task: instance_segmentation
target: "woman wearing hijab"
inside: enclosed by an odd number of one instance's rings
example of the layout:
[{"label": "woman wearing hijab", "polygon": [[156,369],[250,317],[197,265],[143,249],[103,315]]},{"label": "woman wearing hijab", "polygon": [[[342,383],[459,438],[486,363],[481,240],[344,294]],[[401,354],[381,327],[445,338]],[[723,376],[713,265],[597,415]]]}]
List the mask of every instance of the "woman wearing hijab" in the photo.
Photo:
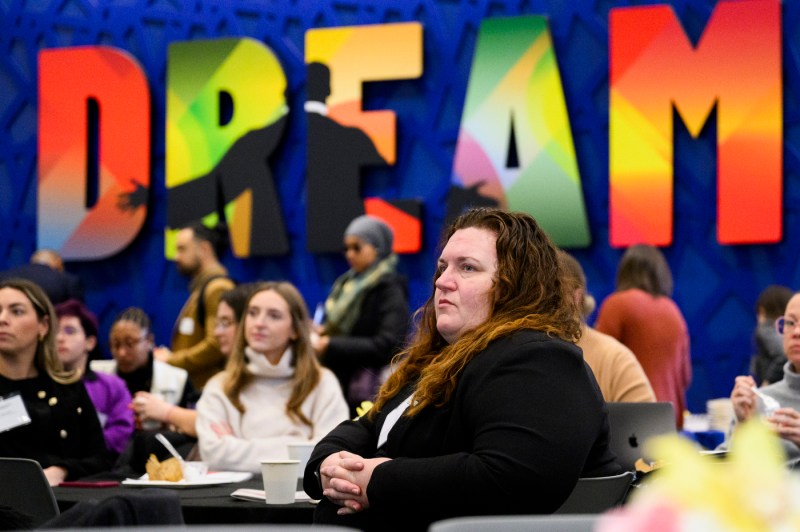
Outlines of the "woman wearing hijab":
[{"label": "woman wearing hijab", "polygon": [[351,268],[336,280],[325,303],[325,319],[319,335],[312,339],[314,349],[320,357],[321,362],[335,373],[341,384],[352,413],[362,401],[372,399],[380,384],[380,375],[395,353],[399,351],[407,330],[408,318],[408,301],[405,280],[396,273],[397,256],[392,253],[393,233],[387,224],[377,218],[365,215],[356,218],[348,225],[344,237],[345,258]]}]

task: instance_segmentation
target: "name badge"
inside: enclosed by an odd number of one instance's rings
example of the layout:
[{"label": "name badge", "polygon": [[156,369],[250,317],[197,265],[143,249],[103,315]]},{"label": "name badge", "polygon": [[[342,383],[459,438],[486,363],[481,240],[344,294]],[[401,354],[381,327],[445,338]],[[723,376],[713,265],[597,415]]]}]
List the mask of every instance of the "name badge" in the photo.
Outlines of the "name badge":
[{"label": "name badge", "polygon": [[0,432],[4,432],[31,423],[31,419],[26,409],[23,401],[20,395],[17,393],[4,398],[0,398]]},{"label": "name badge", "polygon": [[185,335],[193,335],[195,328],[195,323],[192,317],[183,317],[180,322],[178,330],[180,334]]}]

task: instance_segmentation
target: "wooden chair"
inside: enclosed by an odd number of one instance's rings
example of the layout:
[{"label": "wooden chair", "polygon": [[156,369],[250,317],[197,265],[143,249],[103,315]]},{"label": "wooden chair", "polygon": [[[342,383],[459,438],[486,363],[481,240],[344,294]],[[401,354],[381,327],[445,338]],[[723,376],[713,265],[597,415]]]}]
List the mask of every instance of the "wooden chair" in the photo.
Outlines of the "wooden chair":
[{"label": "wooden chair", "polygon": [[0,505],[5,506],[31,520],[31,528],[35,528],[49,520],[59,515],[59,509],[52,490],[39,463],[31,459],[17,458],[0,458]]}]

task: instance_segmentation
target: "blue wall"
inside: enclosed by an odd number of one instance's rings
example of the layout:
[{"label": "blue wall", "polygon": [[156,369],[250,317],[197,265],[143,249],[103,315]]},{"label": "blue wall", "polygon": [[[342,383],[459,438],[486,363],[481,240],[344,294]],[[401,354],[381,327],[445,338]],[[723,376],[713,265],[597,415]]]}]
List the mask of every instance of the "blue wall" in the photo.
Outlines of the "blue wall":
[{"label": "blue wall", "polygon": [[[608,12],[611,7],[658,3],[613,1],[571,2],[490,0],[316,1],[284,0],[279,2],[188,0],[94,2],[70,1],[4,1],[0,1],[0,190],[0,269],[25,262],[36,246],[37,53],[45,48],[100,44],[127,50],[140,61],[149,79],[153,105],[152,187],[149,213],[144,228],[130,247],[105,261],[68,263],[68,269],[80,275],[86,284],[88,304],[101,316],[102,342],[115,313],[128,305],[140,305],[154,317],[157,342],[168,343],[173,321],[186,297],[186,282],[162,256],[166,206],[164,172],[165,77],[168,46],[171,42],[246,35],[263,41],[277,53],[290,81],[290,108],[300,111],[304,100],[304,32],[312,28],[419,20],[424,26],[424,75],[417,80],[368,84],[364,91],[367,109],[394,109],[398,118],[398,164],[393,168],[367,174],[364,185],[366,193],[388,197],[418,197],[425,203],[423,253],[401,258],[401,270],[409,276],[413,306],[420,305],[429,294],[437,241],[477,31],[484,18],[542,13],[549,17],[569,111],[591,227],[592,247],[574,252],[584,266],[598,302],[611,292],[620,251],[609,248],[608,240]],[[760,289],[771,282],[800,287],[800,271],[795,264],[800,236],[797,208],[798,117],[800,34],[797,30],[800,1],[783,5],[785,98],[785,240],[777,245],[723,247],[716,242],[715,125],[711,119],[698,139],[692,139],[676,121],[675,243],[665,251],[676,278],[675,298],[688,318],[695,378],[688,397],[691,411],[703,410],[706,399],[728,395],[735,375],[745,370],[752,349],[753,305]],[[238,280],[287,278],[298,285],[312,309],[346,265],[341,257],[309,255],[305,250],[303,183],[305,126],[302,112],[293,112],[275,173],[293,252],[285,258],[237,260],[227,255],[223,260]],[[709,0],[677,0],[670,2],[693,40],[699,36],[715,3]]]}]

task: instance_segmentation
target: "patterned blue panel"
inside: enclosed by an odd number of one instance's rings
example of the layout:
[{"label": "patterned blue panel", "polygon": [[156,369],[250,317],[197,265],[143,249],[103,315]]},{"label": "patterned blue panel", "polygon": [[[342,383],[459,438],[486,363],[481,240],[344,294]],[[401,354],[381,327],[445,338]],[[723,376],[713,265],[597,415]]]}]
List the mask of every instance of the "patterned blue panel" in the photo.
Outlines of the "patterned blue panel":
[{"label": "patterned blue panel", "polygon": [[[0,219],[0,269],[25,261],[35,248],[37,77],[37,52],[44,48],[102,43],[127,50],[142,63],[150,83],[153,105],[152,188],[150,213],[140,235],[127,250],[103,261],[68,263],[86,282],[88,303],[100,315],[103,344],[114,315],[127,305],[140,305],[154,317],[157,342],[168,343],[172,323],[186,296],[186,283],[162,257],[166,197],[164,179],[165,78],[169,42],[246,35],[266,42],[281,60],[289,80],[291,109],[301,109],[304,100],[303,35],[310,28],[416,20],[424,23],[424,75],[418,80],[366,84],[366,108],[395,110],[398,117],[398,162],[394,168],[366,174],[364,190],[389,197],[420,197],[424,202],[424,252],[401,258],[401,268],[409,277],[413,305],[420,305],[429,294],[438,237],[477,30],[483,18],[543,13],[549,17],[566,97],[592,230],[592,248],[574,252],[586,269],[591,288],[599,302],[613,290],[616,265],[621,252],[608,247],[608,12],[611,7],[657,3],[617,1],[421,0],[319,0],[245,1],[181,0],[110,2],[22,0],[0,3]],[[682,126],[676,127],[675,244],[665,251],[676,277],[676,300],[684,310],[691,332],[695,379],[688,400],[692,411],[702,410],[706,399],[728,395],[734,376],[743,371],[752,348],[753,304],[760,289],[771,282],[800,287],[796,248],[800,245],[797,171],[800,155],[798,64],[800,2],[784,3],[785,130],[785,241],[776,245],[728,247],[716,243],[715,124],[711,120],[699,139],[691,139]],[[275,172],[293,251],[286,258],[235,260],[229,254],[223,259],[239,280],[287,278],[297,284],[312,307],[324,297],[334,278],[346,268],[342,257],[309,255],[304,249],[304,123],[302,113],[293,113]],[[698,39],[715,3],[711,0],[674,0],[672,4],[693,40]]]}]

